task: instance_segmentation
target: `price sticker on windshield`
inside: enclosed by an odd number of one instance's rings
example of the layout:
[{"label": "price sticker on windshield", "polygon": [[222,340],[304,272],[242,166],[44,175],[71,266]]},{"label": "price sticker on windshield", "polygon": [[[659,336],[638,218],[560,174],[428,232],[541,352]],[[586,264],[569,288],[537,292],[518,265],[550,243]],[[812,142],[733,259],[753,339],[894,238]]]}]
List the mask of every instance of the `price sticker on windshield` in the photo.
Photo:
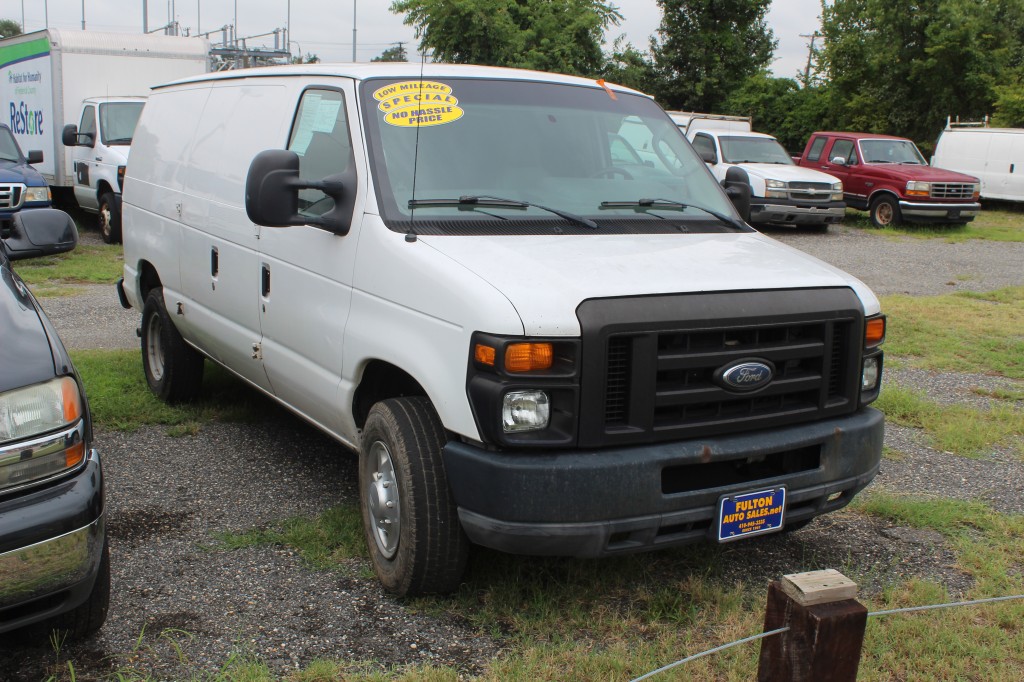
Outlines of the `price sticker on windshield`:
[{"label": "price sticker on windshield", "polygon": [[464,111],[459,105],[459,100],[454,96],[452,87],[444,83],[433,81],[406,81],[391,84],[374,91],[373,96],[378,102],[378,109],[384,113],[384,123],[398,127],[412,128],[441,125],[456,121],[464,115]]}]

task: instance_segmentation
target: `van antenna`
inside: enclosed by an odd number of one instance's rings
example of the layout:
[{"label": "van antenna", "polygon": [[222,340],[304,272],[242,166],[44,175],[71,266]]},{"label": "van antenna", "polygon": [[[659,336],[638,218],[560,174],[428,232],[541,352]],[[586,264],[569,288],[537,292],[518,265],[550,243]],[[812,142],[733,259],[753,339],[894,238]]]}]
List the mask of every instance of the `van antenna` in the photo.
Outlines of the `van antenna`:
[{"label": "van antenna", "polygon": [[[414,149],[412,188],[410,207],[410,228],[405,238],[407,242],[415,242],[417,239],[417,234],[415,230],[415,209],[416,187],[418,160],[420,125],[421,117],[418,116],[416,122],[416,129]],[[422,87],[424,79],[424,69],[426,54],[425,49],[421,51],[421,58],[418,93],[421,99],[420,106],[422,106]]]}]

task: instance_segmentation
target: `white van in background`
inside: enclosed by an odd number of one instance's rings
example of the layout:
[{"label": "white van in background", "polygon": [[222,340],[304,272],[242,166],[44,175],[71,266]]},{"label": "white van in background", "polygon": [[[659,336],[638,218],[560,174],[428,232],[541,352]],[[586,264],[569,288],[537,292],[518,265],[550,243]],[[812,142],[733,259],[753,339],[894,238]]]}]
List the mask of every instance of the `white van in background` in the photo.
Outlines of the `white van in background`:
[{"label": "white van in background", "polygon": [[[883,437],[883,415],[869,405],[879,395],[885,322],[877,297],[856,278],[758,233],[740,220],[729,198],[663,110],[649,96],[601,81],[513,69],[437,64],[378,63],[297,65],[209,74],[154,88],[140,118],[125,184],[123,304],[141,311],[142,362],[150,389],[168,401],[190,400],[200,391],[205,358],[218,363],[358,453],[362,516],[371,562],[384,587],[398,595],[452,591],[460,585],[471,543],[513,553],[589,557],[617,555],[700,541],[725,542],[796,527],[847,504],[878,473]],[[644,127],[653,147],[645,159],[622,134],[625,126]]]},{"label": "white van in background", "polygon": [[981,183],[980,195],[982,199],[1024,201],[1024,128],[989,128],[987,122],[961,122],[948,119],[946,127],[940,135],[931,162],[932,166],[961,172],[978,177]]}]

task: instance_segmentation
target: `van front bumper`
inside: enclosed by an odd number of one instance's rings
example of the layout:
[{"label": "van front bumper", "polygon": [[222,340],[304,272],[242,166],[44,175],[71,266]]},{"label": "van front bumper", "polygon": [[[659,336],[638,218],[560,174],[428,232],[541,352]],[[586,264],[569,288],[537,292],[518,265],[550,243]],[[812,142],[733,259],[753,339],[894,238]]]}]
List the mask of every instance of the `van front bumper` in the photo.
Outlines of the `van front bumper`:
[{"label": "van front bumper", "polygon": [[[796,523],[841,508],[870,483],[879,470],[884,429],[882,413],[867,407],[851,415],[772,430],[671,443],[586,451],[494,452],[461,442],[447,443],[443,453],[447,476],[465,532],[473,543],[516,554],[591,557],[628,553],[713,539],[717,531],[718,502],[722,497],[784,485],[787,489],[785,523]],[[791,473],[727,483],[676,489],[680,480],[701,480],[710,472],[740,470],[752,463],[773,458],[806,457],[809,452],[814,464]]]},{"label": "van front bumper", "polygon": [[964,203],[934,203],[912,202],[900,199],[899,205],[902,217],[906,219],[917,220],[958,222],[969,222],[981,213],[981,204],[976,202]]},{"label": "van front bumper", "polygon": [[83,468],[69,478],[28,493],[0,500],[0,633],[19,628],[44,620],[77,607],[88,598],[100,566],[105,538],[105,519],[102,472],[98,453],[91,449]]}]

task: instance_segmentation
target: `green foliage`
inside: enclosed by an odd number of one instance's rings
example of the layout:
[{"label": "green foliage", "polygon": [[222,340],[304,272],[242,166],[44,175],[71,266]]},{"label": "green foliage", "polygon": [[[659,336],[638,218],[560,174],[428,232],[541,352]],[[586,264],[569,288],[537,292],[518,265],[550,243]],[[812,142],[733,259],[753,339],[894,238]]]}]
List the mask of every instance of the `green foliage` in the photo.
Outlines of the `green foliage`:
[{"label": "green foliage", "polygon": [[1003,81],[1006,69],[1020,62],[1024,27],[1024,4],[1017,0],[922,0],[911,7],[887,0],[839,0],[822,4],[822,30],[825,39],[819,62],[831,92],[830,104],[824,127],[901,135],[923,142],[935,139],[949,114],[965,119],[978,119],[990,112],[996,97],[995,84]]},{"label": "green foliage", "polygon": [[8,19],[2,19],[0,22],[0,38],[7,38],[19,35],[23,32],[20,24],[14,20]]},{"label": "green foliage", "polygon": [[382,54],[371,59],[372,62],[408,62],[408,56],[403,43],[400,42],[395,44],[395,46],[385,49]]},{"label": "green foliage", "polygon": [[432,50],[436,61],[515,67],[583,75],[597,75],[604,63],[601,45],[604,29],[619,23],[621,16],[613,6],[601,0],[394,0],[389,8],[392,12],[405,14],[404,23],[414,27],[421,50]]},{"label": "green foliage", "polygon": [[777,42],[764,20],[771,0],[658,0],[663,16],[657,34],[651,41],[655,69],[658,78],[654,93],[667,108],[703,112],[718,112],[728,95],[741,86],[748,77],[763,71],[769,66]]},{"label": "green foliage", "polygon": [[751,76],[727,97],[722,107],[721,113],[751,116],[755,130],[774,135],[790,153],[800,155],[811,133],[821,128],[827,101],[824,88],[820,86],[802,87],[793,79],[772,77],[763,71]]},{"label": "green foliage", "polygon": [[610,82],[633,88],[640,91],[649,93],[654,91],[657,76],[654,70],[654,66],[649,57],[631,44],[624,42],[624,37],[620,36],[615,42],[611,53],[606,55],[605,64],[602,71],[603,78]]},{"label": "green foliage", "polygon": [[1024,127],[1024,67],[1018,67],[1006,81],[993,87],[996,97],[993,107],[992,125],[1002,127]]}]

